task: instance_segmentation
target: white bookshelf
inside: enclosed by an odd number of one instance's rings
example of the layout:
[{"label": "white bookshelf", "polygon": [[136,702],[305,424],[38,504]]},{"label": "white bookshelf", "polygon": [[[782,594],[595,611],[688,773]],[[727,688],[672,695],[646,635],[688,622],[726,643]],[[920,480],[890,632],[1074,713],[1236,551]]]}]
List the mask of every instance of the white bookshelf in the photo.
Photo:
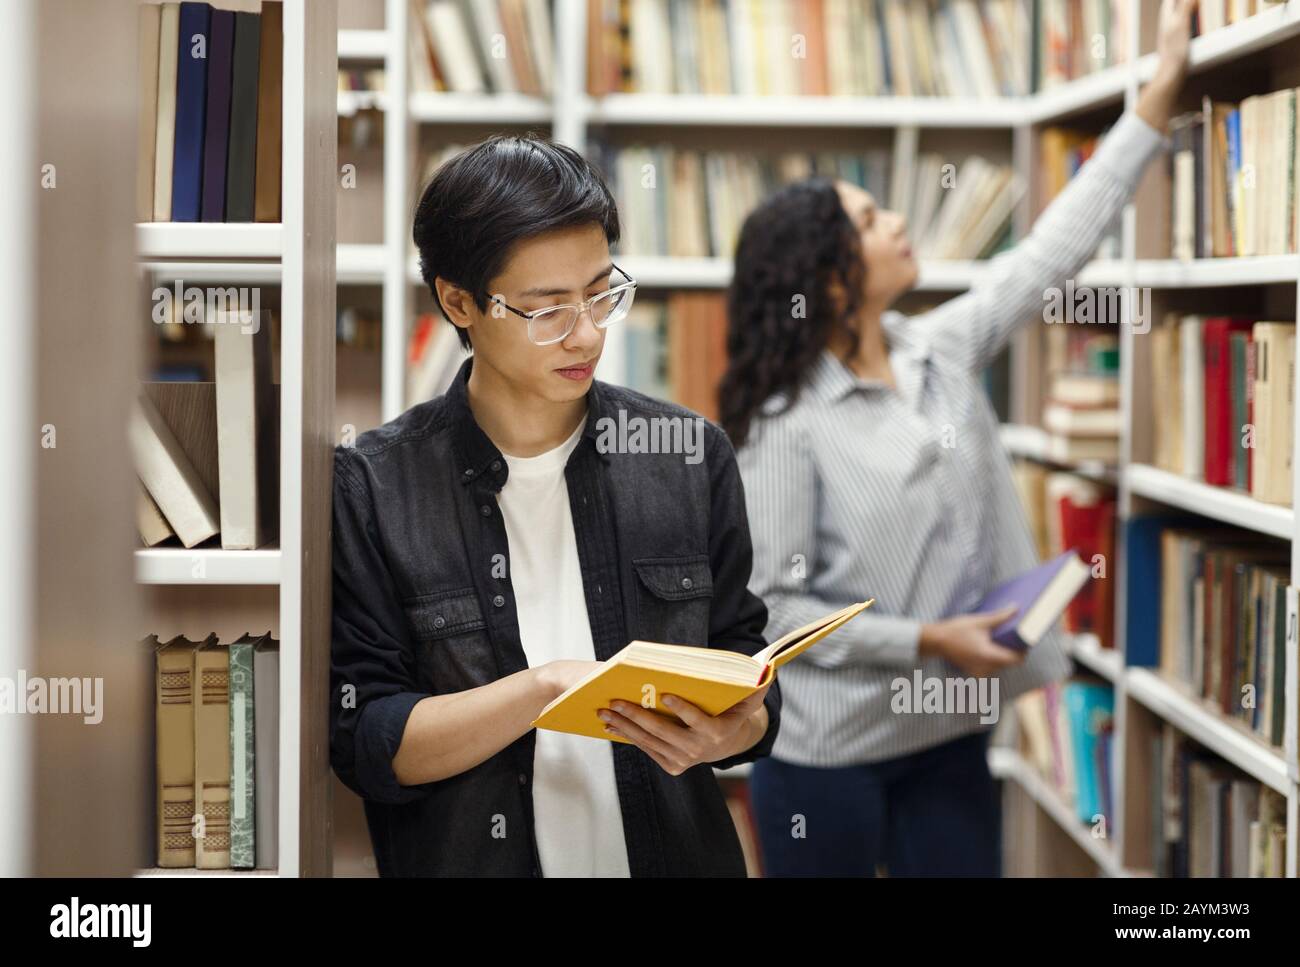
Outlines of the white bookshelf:
[{"label": "white bookshelf", "polygon": [[[1006,131],[1013,163],[1030,180],[1037,165],[1036,135],[1039,128],[1107,114],[1114,118],[1136,102],[1139,85],[1153,76],[1155,56],[1139,53],[1153,5],[1146,0],[1129,0],[1132,30],[1127,62],[1028,97],[979,100],[935,98],[830,98],[714,97],[617,94],[594,100],[585,92],[585,1],[555,0],[556,84],[550,99],[419,93],[371,99],[385,114],[385,244],[362,251],[339,252],[339,278],[384,285],[382,415],[387,420],[401,412],[408,313],[420,279],[408,238],[416,190],[407,160],[418,125],[532,127],[585,152],[591,127],[623,131],[654,127],[769,129],[778,140],[802,129],[878,130],[985,139]],[[997,758],[997,770],[1055,819],[1104,874],[1131,874],[1123,865],[1128,703],[1172,724],[1289,799],[1287,875],[1295,877],[1300,825],[1300,768],[1296,764],[1297,668],[1295,644],[1289,644],[1287,715],[1290,753],[1272,749],[1151,671],[1122,665],[1123,587],[1117,599],[1117,650],[1102,650],[1092,636],[1077,636],[1069,646],[1076,664],[1114,684],[1116,696],[1116,810],[1112,840],[1099,846],[1024,759]],[[1165,472],[1132,458],[1144,430],[1134,405],[1144,377],[1135,370],[1135,333],[1125,326],[1121,346],[1121,379],[1125,426],[1119,466],[1088,464],[1063,468],[1118,488],[1121,519],[1131,516],[1144,500],[1292,542],[1292,584],[1300,584],[1295,512]],[[1300,290],[1300,256],[1179,261],[1138,257],[1138,206],[1130,205],[1124,216],[1121,256],[1089,264],[1074,281],[1081,286],[1139,286],[1168,291],[1269,286]],[[1251,66],[1258,55],[1300,33],[1300,3],[1292,2],[1191,42],[1192,76],[1226,65]],[[725,289],[732,272],[727,259],[624,256],[619,263],[648,289]],[[385,59],[388,92],[407,91],[407,0],[386,0],[387,32],[343,32],[339,46],[356,58]],[[970,287],[985,268],[984,264],[927,262],[922,264],[917,291],[956,294]],[[1011,455],[1046,463],[1046,437],[1042,430],[1022,423],[1003,427],[1003,443]],[[1036,395],[1035,354],[1022,339],[1012,349],[1012,404]],[[616,372],[622,357],[617,330],[610,330],[603,373]],[[1018,234],[1028,228],[1029,200],[1018,213]],[[340,110],[355,110],[360,98],[340,97]]]},{"label": "white bookshelf", "polygon": [[[168,589],[190,586],[267,586],[276,588],[280,666],[278,870],[216,871],[138,869],[135,875],[204,876],[327,875],[330,871],[329,767],[325,740],[328,727],[320,697],[328,690],[329,633],[329,506],[333,437],[335,265],[375,268],[375,257],[335,247],[337,19],[334,2],[287,0],[283,4],[282,175],[280,224],[147,223],[134,226],[139,267],[159,281],[266,284],[280,287],[280,375],[279,544],[256,550],[225,550],[218,547],[138,549],[134,552],[135,580],[158,590],[152,599],[166,609]],[[185,632],[200,639],[210,629],[196,625]]]}]

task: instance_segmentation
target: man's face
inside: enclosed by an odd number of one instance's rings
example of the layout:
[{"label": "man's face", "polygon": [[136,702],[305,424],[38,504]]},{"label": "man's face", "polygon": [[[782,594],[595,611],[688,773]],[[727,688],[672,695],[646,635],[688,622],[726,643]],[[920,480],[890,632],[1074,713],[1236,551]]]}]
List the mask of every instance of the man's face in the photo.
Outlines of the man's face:
[{"label": "man's face", "polygon": [[489,304],[481,314],[469,299],[465,301],[477,366],[486,365],[502,377],[518,393],[552,402],[569,402],[585,396],[603,349],[605,331],[595,327],[588,312],[581,312],[572,331],[561,341],[540,347],[529,340],[527,320],[496,303],[496,299],[526,313],[563,304],[576,304],[609,288],[613,269],[604,230],[595,224],[555,231],[517,244],[501,273],[488,283]]}]

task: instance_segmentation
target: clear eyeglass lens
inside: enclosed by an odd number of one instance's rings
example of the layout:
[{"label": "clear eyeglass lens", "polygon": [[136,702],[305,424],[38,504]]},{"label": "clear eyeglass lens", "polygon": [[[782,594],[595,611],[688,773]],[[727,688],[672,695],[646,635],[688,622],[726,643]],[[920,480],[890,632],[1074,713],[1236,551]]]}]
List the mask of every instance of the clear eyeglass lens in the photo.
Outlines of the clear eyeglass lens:
[{"label": "clear eyeglass lens", "polygon": [[592,303],[591,308],[593,323],[602,328],[613,324],[621,320],[626,314],[632,300],[633,289],[624,289],[598,299]]},{"label": "clear eyeglass lens", "polygon": [[577,315],[577,309],[573,307],[562,307],[554,310],[546,311],[533,316],[529,321],[529,331],[531,340],[536,344],[543,345],[563,339],[573,328]]}]

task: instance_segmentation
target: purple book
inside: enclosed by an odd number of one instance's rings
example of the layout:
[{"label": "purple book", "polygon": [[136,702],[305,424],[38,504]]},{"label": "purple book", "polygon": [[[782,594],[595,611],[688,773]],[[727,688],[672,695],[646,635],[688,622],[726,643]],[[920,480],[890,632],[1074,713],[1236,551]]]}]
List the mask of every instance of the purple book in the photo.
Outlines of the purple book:
[{"label": "purple book", "polygon": [[979,613],[997,611],[1011,605],[1017,605],[1017,613],[993,629],[991,636],[999,645],[1015,650],[1025,650],[1036,645],[1090,578],[1090,571],[1073,550],[1067,552],[1015,578],[990,592],[976,608]]},{"label": "purple book", "polygon": [[208,57],[207,98],[201,218],[205,222],[222,222],[225,216],[226,161],[230,122],[233,46],[235,18],[234,11],[213,9],[211,17]]}]

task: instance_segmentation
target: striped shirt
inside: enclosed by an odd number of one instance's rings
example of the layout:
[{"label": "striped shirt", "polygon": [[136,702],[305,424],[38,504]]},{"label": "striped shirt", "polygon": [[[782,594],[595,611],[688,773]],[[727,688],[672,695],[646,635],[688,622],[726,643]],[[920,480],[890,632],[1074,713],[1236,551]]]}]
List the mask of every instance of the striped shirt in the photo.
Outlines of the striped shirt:
[{"label": "striped shirt", "polygon": [[[1042,316],[1047,288],[1061,286],[1090,259],[1108,226],[1131,197],[1143,169],[1164,143],[1160,134],[1131,112],[1118,121],[1092,158],[1038,220],[1028,238],[996,259],[969,292],[921,315],[906,317],[892,310],[882,317],[896,389],[857,376],[828,351],[813,364],[795,405],[781,413],[782,395],[769,399],[739,454],[755,555],[750,587],[769,606],[768,640],[854,601],[875,596],[877,605],[782,669],[783,719],[772,755],[800,765],[827,767],[879,761],[932,747],[982,728],[979,709],[925,714],[892,711],[895,679],[963,678],[966,674],[938,658],[917,658],[921,624],[972,612],[988,591],[1039,563],[980,375],[1020,325]],[[998,699],[1002,710],[1014,696],[1066,676],[1070,669],[1059,630],[1053,629],[1023,662],[1000,675]]]}]

